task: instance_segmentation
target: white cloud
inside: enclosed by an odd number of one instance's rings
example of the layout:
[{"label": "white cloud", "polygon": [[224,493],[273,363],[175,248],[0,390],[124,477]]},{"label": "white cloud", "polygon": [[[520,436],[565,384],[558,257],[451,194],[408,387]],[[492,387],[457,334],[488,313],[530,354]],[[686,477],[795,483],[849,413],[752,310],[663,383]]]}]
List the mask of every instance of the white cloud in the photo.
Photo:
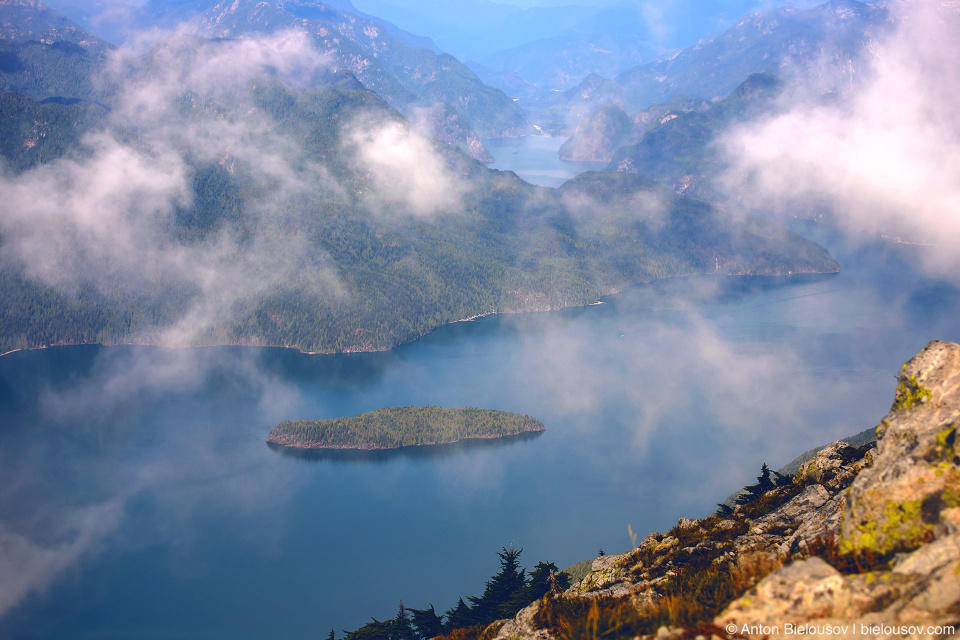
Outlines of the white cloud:
[{"label": "white cloud", "polygon": [[[167,225],[175,207],[189,205],[188,169],[180,157],[169,149],[152,153],[144,153],[123,145],[104,133],[86,139],[90,155],[79,159],[65,159],[45,165],[18,176],[0,176],[0,184],[5,195],[0,204],[0,219],[5,239],[0,256],[23,264],[28,275],[61,287],[74,288],[85,278],[101,278],[133,286],[164,276],[169,265],[154,249],[160,242],[160,231]],[[124,274],[136,274],[133,279],[124,279]]]},{"label": "white cloud", "polygon": [[362,117],[353,122],[350,143],[357,157],[358,169],[371,177],[374,188],[372,194],[368,194],[367,201],[382,212],[407,213],[417,217],[429,217],[441,212],[456,210],[467,187],[464,180],[448,166],[435,143],[409,128],[406,124],[396,121],[378,122],[369,117]]},{"label": "white cloud", "polygon": [[[22,265],[27,275],[69,292],[89,283],[105,294],[140,293],[150,296],[168,286],[191,298],[182,318],[171,326],[146,328],[148,339],[172,345],[191,345],[212,328],[244,316],[262,295],[296,285],[306,295],[343,295],[343,291],[328,257],[304,238],[283,229],[294,229],[304,207],[315,206],[318,197],[340,197],[340,188],[319,164],[305,162],[298,141],[277,131],[277,119],[257,106],[256,91],[276,89],[270,73],[297,85],[328,69],[326,56],[317,52],[303,32],[287,31],[260,40],[206,41],[188,36],[171,37],[144,58],[125,51],[115,52],[107,84],[117,87],[110,122],[137,136],[101,132],[86,137],[83,151],[17,175],[0,175],[0,187],[6,196],[0,203],[0,229],[4,237],[0,259]],[[174,233],[176,212],[192,206],[194,167],[218,165],[248,187],[241,210],[199,239],[179,240]]]},{"label": "white cloud", "polygon": [[6,613],[30,594],[43,591],[65,571],[73,567],[83,558],[95,552],[98,544],[106,534],[115,529],[123,514],[123,499],[115,499],[94,506],[67,510],[59,513],[52,531],[47,531],[47,541],[43,542],[13,530],[0,521],[0,617]]},{"label": "white cloud", "polygon": [[746,206],[786,211],[820,205],[828,207],[840,224],[850,231],[881,233],[913,241],[935,244],[923,253],[925,264],[932,274],[956,279],[960,269],[960,150],[960,80],[955,72],[956,59],[960,59],[960,42],[957,38],[957,15],[927,3],[905,3],[899,7],[901,24],[893,35],[871,46],[876,56],[872,77],[853,96],[837,105],[812,105],[804,101],[775,117],[747,125],[729,134],[723,143],[732,161],[731,181],[740,183],[744,175],[751,177],[741,195]]}]

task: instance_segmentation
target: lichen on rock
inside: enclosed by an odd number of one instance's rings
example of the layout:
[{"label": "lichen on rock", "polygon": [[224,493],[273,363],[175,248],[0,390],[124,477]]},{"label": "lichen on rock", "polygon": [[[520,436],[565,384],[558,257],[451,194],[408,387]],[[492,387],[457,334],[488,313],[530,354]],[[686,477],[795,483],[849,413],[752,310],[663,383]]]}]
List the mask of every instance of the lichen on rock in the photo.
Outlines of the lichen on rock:
[{"label": "lichen on rock", "polygon": [[960,470],[955,432],[956,424],[960,423],[960,345],[943,342],[933,342],[905,365],[900,375],[896,399],[890,413],[882,422],[883,432],[878,444],[875,464],[858,475],[851,486],[843,522],[841,552],[866,551],[877,555],[906,550],[918,546],[927,538],[943,536],[945,528],[940,515],[944,508],[954,506],[960,491]]}]

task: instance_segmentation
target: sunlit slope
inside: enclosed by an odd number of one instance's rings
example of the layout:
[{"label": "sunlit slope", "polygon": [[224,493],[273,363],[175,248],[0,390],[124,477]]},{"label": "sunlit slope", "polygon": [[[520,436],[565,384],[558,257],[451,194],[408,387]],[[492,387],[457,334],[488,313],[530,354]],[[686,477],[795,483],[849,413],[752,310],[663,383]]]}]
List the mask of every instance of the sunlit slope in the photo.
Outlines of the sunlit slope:
[{"label": "sunlit slope", "polygon": [[729,96],[712,104],[709,108],[681,113],[649,129],[635,143],[621,147],[613,155],[609,170],[638,173],[652,177],[684,194],[716,202],[719,196],[720,185],[715,184],[728,169],[721,138],[736,126],[778,113],[783,107],[778,101],[785,87],[779,77],[756,73],[739,85]]}]

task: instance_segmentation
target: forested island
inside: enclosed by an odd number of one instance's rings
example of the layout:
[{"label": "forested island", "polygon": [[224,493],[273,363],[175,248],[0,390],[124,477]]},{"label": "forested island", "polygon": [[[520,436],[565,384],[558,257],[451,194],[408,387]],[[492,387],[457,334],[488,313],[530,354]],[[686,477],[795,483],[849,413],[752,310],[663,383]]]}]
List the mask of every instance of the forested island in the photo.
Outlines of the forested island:
[{"label": "forested island", "polygon": [[303,449],[353,449],[370,450],[393,449],[410,446],[422,446],[454,443],[466,439],[490,439],[546,430],[544,424],[531,416],[517,413],[468,407],[449,409],[435,406],[421,407],[403,406],[386,408],[350,417],[323,419],[282,421],[271,429],[267,437],[267,443]]}]

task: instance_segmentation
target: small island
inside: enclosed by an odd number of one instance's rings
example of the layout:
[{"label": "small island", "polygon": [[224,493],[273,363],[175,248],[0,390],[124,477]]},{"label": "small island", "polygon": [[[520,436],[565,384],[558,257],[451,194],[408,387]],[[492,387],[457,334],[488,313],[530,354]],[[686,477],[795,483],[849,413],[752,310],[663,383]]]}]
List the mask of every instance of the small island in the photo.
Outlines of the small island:
[{"label": "small island", "polygon": [[433,406],[423,407],[388,407],[352,417],[283,421],[272,428],[267,437],[267,443],[302,449],[346,449],[373,450],[394,449],[403,447],[448,444],[467,439],[492,439],[546,430],[544,424],[531,416],[517,413],[468,407],[450,409]]}]

